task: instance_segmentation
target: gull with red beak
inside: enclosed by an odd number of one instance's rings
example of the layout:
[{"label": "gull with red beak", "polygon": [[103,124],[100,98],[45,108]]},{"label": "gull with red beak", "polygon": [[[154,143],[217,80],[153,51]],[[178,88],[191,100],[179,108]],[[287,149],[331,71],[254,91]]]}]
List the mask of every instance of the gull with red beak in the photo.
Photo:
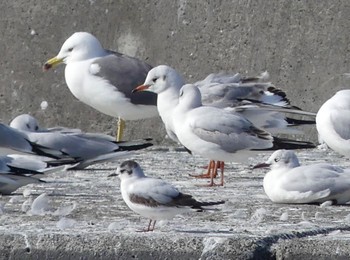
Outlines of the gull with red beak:
[{"label": "gull with red beak", "polygon": [[[291,113],[304,114],[310,116],[315,116],[315,114],[302,111],[291,105],[284,92],[276,88],[270,83],[265,82],[267,77],[265,73],[257,77],[244,78],[239,74],[210,74],[203,80],[193,84],[200,89],[202,99],[202,104],[210,106],[224,108],[233,112],[235,111],[248,119],[256,126],[264,129],[272,133],[278,133],[293,134],[301,132],[291,127],[300,124],[313,124],[314,120],[296,120],[284,116],[286,112]],[[177,71],[170,67],[165,65],[160,65],[150,70],[144,83],[133,90],[133,92],[148,91],[158,94],[157,107],[160,116],[165,126],[168,136],[176,142],[179,142],[178,138],[175,133],[172,114],[179,101],[179,93],[181,88],[185,83],[184,79]],[[216,175],[216,170],[224,168],[221,162],[210,161],[207,173],[196,177],[206,177],[211,178],[212,174]],[[284,113],[279,113],[280,109]]]},{"label": "gull with red beak", "polygon": [[65,78],[67,86],[75,97],[82,102],[107,115],[119,118],[118,125],[117,141],[121,141],[125,124],[124,120],[136,120],[154,117],[158,115],[156,107],[157,96],[153,93],[139,93],[135,95],[131,94],[132,89],[143,82],[152,66],[140,60],[120,53],[104,49],[98,39],[89,33],[85,32],[76,32],[64,42],[57,56],[48,60],[42,68],[46,71],[62,63],[66,63],[65,74]]}]

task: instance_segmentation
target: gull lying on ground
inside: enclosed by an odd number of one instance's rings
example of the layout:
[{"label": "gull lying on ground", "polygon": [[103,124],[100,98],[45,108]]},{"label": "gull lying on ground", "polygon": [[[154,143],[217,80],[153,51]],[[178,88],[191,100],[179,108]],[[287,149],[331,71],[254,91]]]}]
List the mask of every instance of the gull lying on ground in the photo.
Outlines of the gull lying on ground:
[{"label": "gull lying on ground", "polygon": [[47,152],[46,156],[60,160],[66,158],[73,158],[75,163],[71,169],[82,169],[90,165],[103,162],[112,161],[128,156],[130,151],[142,149],[152,146],[148,139],[142,140],[115,142],[112,137],[100,134],[85,134],[75,130],[70,132],[67,128],[65,131],[57,131],[41,129],[38,125],[36,119],[29,115],[24,114],[18,117],[13,120],[10,125],[17,128],[17,130],[31,142],[43,147],[46,147],[55,152]]},{"label": "gull lying on ground", "polygon": [[45,174],[66,170],[66,166],[52,166],[59,164],[56,162],[50,163],[50,161],[43,157],[38,156],[26,155],[12,154],[14,155],[0,156],[0,194],[9,194],[21,187],[28,184],[33,183],[37,183],[42,182],[39,178],[45,177],[44,173]]},{"label": "gull lying on ground", "polygon": [[117,172],[121,181],[120,188],[123,199],[130,209],[139,214],[150,219],[148,228],[142,231],[153,231],[157,220],[171,219],[178,214],[194,211],[202,211],[206,209],[202,207],[221,204],[225,201],[209,202],[200,202],[196,200],[190,195],[181,193],[172,185],[158,178],[153,178],[145,176],[143,171],[135,161],[125,161],[118,167]]},{"label": "gull lying on ground", "polygon": [[57,56],[47,61],[44,65],[44,70],[47,70],[63,62],[66,64],[65,73],[65,77],[66,83],[73,95],[82,102],[107,115],[119,118],[118,136],[117,141],[121,140],[125,122],[122,120],[135,120],[154,117],[158,115],[156,107],[156,95],[152,93],[140,93],[136,95],[131,95],[132,89],[143,82],[151,66],[144,62],[135,58],[122,54],[104,49],[96,37],[86,32],[76,32],[65,41],[60,50]]},{"label": "gull lying on ground", "polygon": [[274,152],[266,162],[255,166],[254,168],[271,167],[271,170],[265,175],[263,184],[265,192],[271,201],[278,203],[321,203],[332,200],[332,204],[344,204],[350,201],[350,169],[345,169],[326,163],[322,163],[303,166],[300,166],[298,159],[293,151],[279,150]]},{"label": "gull lying on ground", "polygon": [[51,154],[61,153],[61,152],[51,148],[43,146],[34,142],[30,141],[27,135],[23,132],[13,128],[7,125],[0,123],[0,154],[5,155],[15,153],[33,154],[43,156],[47,156],[52,158]]},{"label": "gull lying on ground", "polygon": [[337,92],[334,96],[325,102],[321,107],[317,113],[316,120],[316,124],[317,130],[319,134],[319,139],[323,141],[328,147],[342,155],[350,158],[350,116],[349,118],[350,110],[350,90],[342,90]]}]

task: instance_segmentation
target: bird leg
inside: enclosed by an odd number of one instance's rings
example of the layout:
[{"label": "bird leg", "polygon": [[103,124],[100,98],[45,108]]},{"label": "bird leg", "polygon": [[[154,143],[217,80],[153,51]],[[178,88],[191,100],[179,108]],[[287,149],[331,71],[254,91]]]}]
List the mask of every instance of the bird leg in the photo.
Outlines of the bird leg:
[{"label": "bird leg", "polygon": [[116,140],[117,142],[121,141],[121,140],[123,136],[125,126],[125,122],[122,118],[118,117],[118,121],[117,128],[118,126]]},{"label": "bird leg", "polygon": [[[141,230],[137,230],[137,232],[146,232],[153,231],[156,223],[156,220],[153,221],[153,226],[152,223],[152,219],[150,219],[149,223],[147,228]],[[151,227],[152,225],[152,229]]]},{"label": "bird leg", "polygon": [[[203,174],[197,175],[190,174],[191,177],[200,178],[211,178],[212,174],[212,172],[215,166],[215,161],[211,160],[208,165],[207,168],[207,172]],[[213,175],[214,173],[214,178],[216,177],[217,173],[218,172],[214,172]]]},{"label": "bird leg", "polygon": [[148,231],[153,231],[155,227],[156,221],[155,219],[153,222],[152,228]]},{"label": "bird leg", "polygon": [[[210,181],[210,183],[206,185],[204,185],[209,187],[218,186],[223,186],[224,184],[224,162],[222,161],[218,161],[215,163],[214,161],[214,170],[212,171],[212,175]],[[217,172],[220,167],[221,173],[221,182],[218,184],[214,183],[214,173],[218,173]]]}]

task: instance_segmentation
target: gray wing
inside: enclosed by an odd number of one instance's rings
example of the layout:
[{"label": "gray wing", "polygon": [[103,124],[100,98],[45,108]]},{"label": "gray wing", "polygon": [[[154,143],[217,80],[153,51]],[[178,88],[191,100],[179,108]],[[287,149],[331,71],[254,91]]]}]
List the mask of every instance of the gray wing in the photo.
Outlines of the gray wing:
[{"label": "gray wing", "polygon": [[330,116],[331,121],[333,125],[334,131],[342,138],[347,140],[350,139],[350,130],[349,132],[350,126],[349,112],[348,110],[344,110],[342,111],[336,111],[331,113]]},{"label": "gray wing", "polygon": [[222,107],[231,107],[242,106],[248,104],[266,104],[273,105],[286,108],[295,108],[290,105],[290,101],[286,98],[286,94],[282,91],[273,87],[271,83],[234,83],[226,84],[212,83],[210,84],[202,85],[200,88],[202,96],[202,100],[204,104],[208,104],[213,106]]},{"label": "gray wing", "polygon": [[261,129],[255,127],[252,123],[241,116],[231,113],[226,113],[222,109],[218,109],[209,107],[202,107],[193,111],[193,119],[190,124],[193,132],[198,137],[208,142],[215,143],[221,146],[221,148],[228,152],[234,152],[238,150],[249,149],[262,149],[271,147],[273,138],[269,133]]},{"label": "gray wing", "polygon": [[65,135],[58,132],[38,133],[34,132],[27,133],[29,140],[40,145],[62,152],[62,156],[68,156],[76,158],[85,159],[89,159],[96,156],[118,150],[119,146],[118,145],[108,141],[103,142],[85,138],[80,138],[79,136],[72,134]]},{"label": "gray wing", "polygon": [[140,203],[155,207],[156,206],[165,205],[171,203],[180,193],[175,187],[168,183],[160,179],[150,178],[144,178],[139,181],[133,183],[128,192],[131,200],[136,203]]},{"label": "gray wing", "polygon": [[148,72],[152,67],[148,64],[142,61],[132,57],[118,53],[109,52],[112,54],[97,59],[90,65],[97,64],[100,69],[98,73],[94,74],[95,75],[101,77],[106,80],[112,85],[119,91],[123,93],[125,97],[130,99],[131,103],[135,104],[150,105],[157,105],[157,95],[153,93],[145,91],[146,92],[139,92],[132,94],[132,90],[139,85],[143,84]]},{"label": "gray wing", "polygon": [[314,165],[302,166],[292,169],[282,184],[282,188],[289,191],[297,191],[300,193],[304,193],[311,192],[316,195],[317,194],[323,195],[326,194],[330,196],[343,192],[349,189],[350,181],[349,174],[350,173],[344,173],[344,170],[339,167],[327,164],[318,164]]}]

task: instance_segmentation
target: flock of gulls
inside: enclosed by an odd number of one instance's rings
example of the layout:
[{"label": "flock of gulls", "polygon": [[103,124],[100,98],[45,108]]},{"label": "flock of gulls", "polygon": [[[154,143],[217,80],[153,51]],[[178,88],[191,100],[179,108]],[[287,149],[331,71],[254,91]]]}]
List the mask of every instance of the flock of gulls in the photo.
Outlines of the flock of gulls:
[{"label": "flock of gulls", "polygon": [[[34,117],[24,114],[17,117],[8,125],[0,124],[0,149],[3,155],[0,159],[0,193],[8,195],[20,187],[31,183],[42,182],[41,178],[52,172],[70,169],[83,169],[92,164],[117,160],[130,156],[132,151],[146,148],[152,145],[150,139],[122,141],[125,121],[142,119],[160,116],[164,124],[168,136],[176,143],[180,144],[191,154],[196,154],[209,160],[206,172],[192,177],[210,179],[208,186],[224,186],[225,162],[241,162],[254,155],[266,151],[274,151],[266,162],[259,164],[253,168],[271,167],[262,184],[267,195],[275,203],[320,203],[330,201],[334,204],[343,204],[350,201],[350,170],[326,163],[301,166],[293,150],[315,148],[314,143],[277,137],[302,133],[295,126],[316,124],[320,139],[330,148],[346,157],[350,157],[350,90],[342,90],[322,105],[317,114],[304,111],[290,103],[284,92],[270,83],[266,72],[254,77],[244,77],[239,74],[211,74],[201,81],[188,84],[176,70],[166,65],[153,67],[141,60],[119,53],[104,49],[94,36],[85,32],[76,32],[65,41],[56,57],[49,60],[42,66],[45,71],[65,62],[65,78],[67,86],[77,99],[103,113],[118,118],[117,138],[107,135],[95,133],[85,133],[80,130],[62,127],[42,128]],[[200,202],[188,194],[182,193],[172,185],[161,179],[146,176],[138,163],[131,159],[121,163],[116,172],[121,181],[120,188],[122,197],[131,210],[151,220],[145,231],[152,231],[157,220],[169,219],[184,212],[210,210],[210,206],[221,204],[225,201]],[[220,183],[213,182],[219,174]]]}]

